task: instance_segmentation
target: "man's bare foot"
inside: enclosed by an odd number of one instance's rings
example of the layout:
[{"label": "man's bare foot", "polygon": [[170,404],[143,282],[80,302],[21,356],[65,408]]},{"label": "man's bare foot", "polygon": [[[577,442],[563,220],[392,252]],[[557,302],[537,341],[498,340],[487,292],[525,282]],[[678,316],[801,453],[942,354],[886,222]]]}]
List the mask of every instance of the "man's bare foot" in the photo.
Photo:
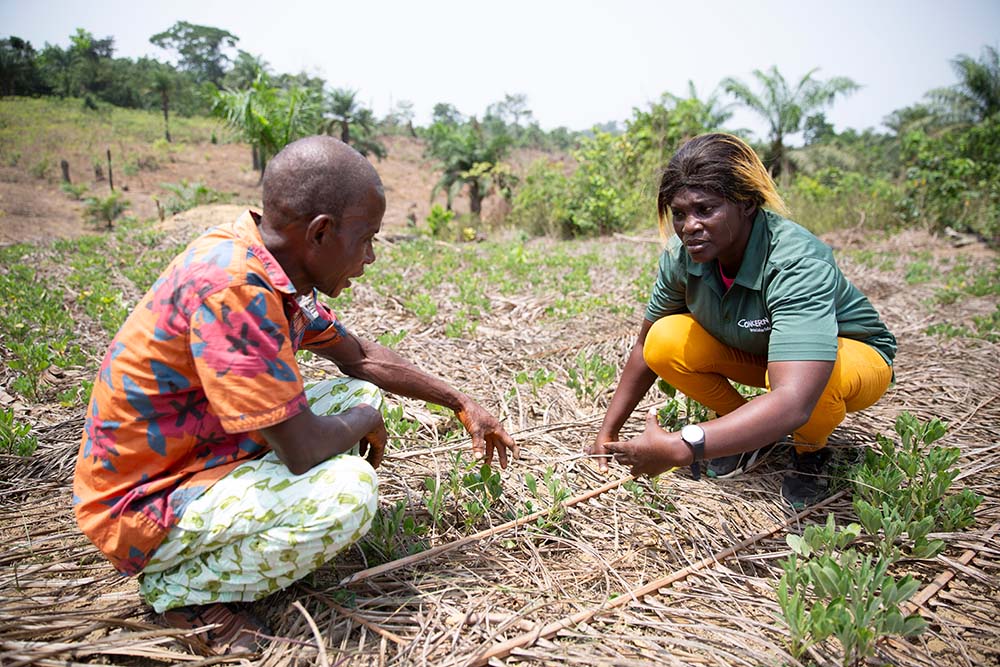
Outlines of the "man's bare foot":
[{"label": "man's bare foot", "polygon": [[209,626],[214,626],[200,636],[216,655],[234,654],[250,654],[258,652],[265,635],[270,635],[271,631],[265,624],[248,611],[240,608],[236,604],[214,603],[207,605],[187,606],[170,609],[161,615],[163,622],[168,626],[181,629],[194,629]]}]

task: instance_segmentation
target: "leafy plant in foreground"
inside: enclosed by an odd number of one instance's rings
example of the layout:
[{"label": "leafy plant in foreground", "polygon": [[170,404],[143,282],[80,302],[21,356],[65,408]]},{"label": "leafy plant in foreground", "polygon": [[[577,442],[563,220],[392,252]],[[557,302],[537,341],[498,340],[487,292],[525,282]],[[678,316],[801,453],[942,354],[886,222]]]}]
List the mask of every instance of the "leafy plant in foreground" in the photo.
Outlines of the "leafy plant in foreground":
[{"label": "leafy plant in foreground", "polygon": [[426,549],[427,544],[418,538],[426,533],[426,526],[419,525],[413,516],[406,515],[406,503],[401,500],[388,508],[380,508],[373,519],[370,529],[360,546],[369,559],[380,563],[394,560]]},{"label": "leafy plant in foreground", "polygon": [[959,471],[954,466],[960,455],[960,449],[934,446],[925,452],[926,447],[943,437],[947,427],[939,418],[922,423],[909,413],[904,412],[896,419],[895,430],[900,439],[900,446],[880,434],[875,438],[880,451],[868,450],[863,461],[853,476],[855,491],[854,508],[867,532],[872,535],[883,534],[879,545],[885,555],[893,555],[904,536],[911,558],[931,558],[945,548],[942,540],[929,540],[927,534],[939,530],[949,531],[969,527],[974,521],[974,511],[983,498],[967,489],[955,495],[946,495]]},{"label": "leafy plant in foreground", "polygon": [[113,222],[126,210],[130,203],[129,201],[121,198],[121,193],[116,191],[105,197],[92,196],[85,200],[85,214],[88,219],[94,222],[104,222],[109,229],[113,226]]},{"label": "leafy plant in foreground", "polygon": [[37,448],[37,439],[31,432],[31,425],[21,422],[14,417],[13,409],[0,409],[0,453],[13,454],[19,456],[30,456]]},{"label": "leafy plant in foreground", "polygon": [[[946,495],[959,470],[953,467],[960,455],[958,448],[926,447],[944,436],[947,426],[938,418],[923,423],[905,411],[896,419],[895,430],[900,439],[900,445],[881,435],[877,435],[878,451],[870,449],[853,474],[856,496],[853,504],[861,522],[838,530],[833,514],[828,516],[825,526],[808,526],[801,537],[790,534],[786,539],[793,553],[781,563],[784,573],[776,590],[783,622],[789,631],[788,647],[796,660],[812,645],[834,636],[843,648],[843,665],[858,664],[873,653],[878,638],[889,635],[910,636],[923,632],[926,622],[918,615],[904,617],[898,608],[918,589],[920,583],[908,575],[897,581],[888,571],[903,555],[900,544],[908,547],[907,557],[928,558],[940,553],[945,543],[927,537],[935,530],[955,530],[973,525],[975,509],[983,498],[967,489],[957,494]],[[852,546],[864,530],[872,539],[873,553],[864,553]]]},{"label": "leafy plant in foreground", "polygon": [[859,536],[861,529],[856,523],[838,531],[832,513],[824,526],[809,526],[801,537],[790,534],[786,540],[794,553],[781,563],[784,573],[779,583],[777,592],[784,622],[790,631],[789,649],[796,660],[813,644],[835,637],[843,648],[843,666],[856,664],[873,654],[876,640],[885,635],[913,636],[923,631],[926,623],[920,615],[903,616],[898,607],[916,592],[920,582],[908,575],[898,581],[888,573],[892,560],[876,555],[864,555],[847,546]]}]

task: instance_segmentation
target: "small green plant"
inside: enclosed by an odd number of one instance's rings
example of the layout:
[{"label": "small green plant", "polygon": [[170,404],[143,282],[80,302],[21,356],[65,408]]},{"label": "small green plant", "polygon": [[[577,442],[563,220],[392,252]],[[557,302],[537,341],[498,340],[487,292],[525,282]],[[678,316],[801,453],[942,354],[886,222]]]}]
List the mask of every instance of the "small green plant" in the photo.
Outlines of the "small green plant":
[{"label": "small green plant", "polygon": [[434,204],[431,209],[429,214],[426,219],[431,236],[439,238],[447,234],[451,223],[455,217],[454,211],[447,210],[438,204]]},{"label": "small green plant", "polygon": [[51,161],[46,157],[42,157],[30,168],[30,172],[36,179],[46,179],[52,166]]},{"label": "small green plant", "polygon": [[404,301],[404,306],[408,309],[423,323],[429,323],[437,315],[438,309],[437,304],[431,296],[425,293],[419,293]]},{"label": "small green plant", "polygon": [[688,424],[698,423],[706,421],[711,417],[712,413],[705,406],[685,395],[683,405],[677,397],[677,389],[662,379],[657,379],[657,387],[667,397],[667,401],[657,412],[659,424],[664,428],[671,431],[676,431]]},{"label": "small green plant", "polygon": [[377,564],[391,561],[426,549],[427,545],[421,538],[427,531],[426,526],[420,525],[413,517],[406,514],[406,504],[402,499],[389,508],[382,508],[374,517],[369,531],[360,545],[367,558]]},{"label": "small green plant", "polygon": [[226,203],[231,200],[232,195],[215,190],[201,183],[182,180],[179,184],[167,183],[161,183],[161,187],[173,194],[164,203],[165,212],[170,215],[182,212],[198,206],[214,203]]},{"label": "small green plant", "polygon": [[909,575],[897,580],[887,572],[893,561],[879,556],[863,555],[848,546],[860,535],[861,527],[854,523],[838,531],[832,513],[824,526],[808,526],[802,536],[789,535],[786,540],[793,553],[781,563],[784,573],[778,585],[777,593],[783,621],[790,633],[789,648],[794,658],[799,659],[809,647],[834,636],[843,648],[842,665],[856,665],[874,653],[875,641],[886,635],[910,636],[921,633],[927,624],[919,615],[903,616],[898,607],[916,592],[919,582]]},{"label": "small green plant", "polygon": [[614,365],[606,363],[598,353],[587,355],[582,351],[577,354],[575,359],[576,365],[567,369],[568,377],[567,386],[573,390],[580,401],[587,397],[592,402],[605,393],[617,377],[617,369]]},{"label": "small green plant", "polygon": [[876,438],[878,451],[868,450],[853,476],[855,492],[854,508],[869,535],[883,535],[879,543],[885,556],[898,557],[897,545],[902,543],[908,547],[909,556],[916,558],[931,558],[944,548],[942,540],[928,540],[928,534],[938,530],[951,531],[968,527],[974,523],[974,511],[983,498],[967,489],[957,494],[947,494],[959,470],[954,467],[960,455],[959,449],[931,445],[946,434],[946,424],[937,418],[923,423],[905,411],[896,419],[895,430],[900,439],[899,446],[891,439],[879,434]]},{"label": "small green plant", "polygon": [[390,437],[397,439],[404,439],[410,434],[416,432],[419,427],[418,423],[405,418],[402,405],[395,405],[391,407],[384,407],[382,411],[385,428]]},{"label": "small green plant", "polygon": [[478,470],[473,470],[462,476],[462,483],[467,499],[463,505],[466,512],[465,525],[467,529],[473,528],[501,496],[503,491],[502,480],[498,472],[493,471],[489,464],[483,463]]},{"label": "small green plant", "polygon": [[[536,526],[544,532],[552,529],[558,526],[565,516],[565,509],[564,504],[572,495],[572,491],[555,472],[553,466],[547,466],[542,477],[546,497],[544,501],[549,507],[547,514],[535,520]],[[539,489],[537,478],[529,472],[524,474],[524,483],[535,500],[542,502],[543,496]],[[525,514],[530,514],[538,510],[530,499],[525,502]]]},{"label": "small green plant", "polygon": [[106,223],[108,229],[112,228],[114,222],[126,209],[130,203],[129,201],[121,198],[121,193],[116,191],[105,197],[92,196],[88,198],[84,201],[85,205],[84,215],[91,221],[100,223],[101,222]]},{"label": "small green plant", "polygon": [[521,371],[515,374],[515,381],[520,385],[526,385],[530,386],[532,394],[536,397],[541,388],[555,380],[556,375],[554,371],[550,371],[543,368],[536,368],[533,372]]},{"label": "small green plant", "polygon": [[37,439],[31,432],[31,425],[21,422],[14,417],[13,409],[0,408],[0,453],[11,454],[19,456],[30,456],[37,448]]},{"label": "small green plant", "polygon": [[423,499],[435,530],[438,531],[443,521],[446,502],[447,487],[439,482],[439,480],[433,477],[425,477],[424,482],[424,486],[428,493]]},{"label": "small green plant", "polygon": [[77,184],[75,185],[67,181],[65,181],[60,184],[60,189],[72,199],[78,201],[82,199],[84,194],[88,191],[88,187],[84,184]]},{"label": "small green plant", "polygon": [[377,341],[382,345],[392,348],[396,347],[407,335],[408,331],[405,329],[401,329],[395,332],[387,331],[377,337]]}]

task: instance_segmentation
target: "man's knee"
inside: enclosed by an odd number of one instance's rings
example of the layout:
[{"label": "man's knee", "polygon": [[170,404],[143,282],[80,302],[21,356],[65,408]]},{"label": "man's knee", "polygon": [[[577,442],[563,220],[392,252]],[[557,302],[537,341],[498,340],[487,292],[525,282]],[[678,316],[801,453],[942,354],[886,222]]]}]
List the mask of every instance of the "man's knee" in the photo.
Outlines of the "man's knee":
[{"label": "man's knee", "polygon": [[361,520],[365,531],[378,506],[378,476],[373,467],[362,457],[350,455],[340,455],[322,464],[308,474],[312,476],[309,500],[316,502],[315,509],[317,522],[342,521],[344,517],[355,514],[363,515]]}]

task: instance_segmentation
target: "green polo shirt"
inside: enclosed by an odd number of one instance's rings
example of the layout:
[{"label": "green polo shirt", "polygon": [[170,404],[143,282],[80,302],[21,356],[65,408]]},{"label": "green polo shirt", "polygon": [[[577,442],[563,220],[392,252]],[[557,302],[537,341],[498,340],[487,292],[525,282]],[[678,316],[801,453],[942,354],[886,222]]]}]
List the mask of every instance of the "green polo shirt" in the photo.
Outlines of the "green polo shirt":
[{"label": "green polo shirt", "polygon": [[840,271],[828,246],[803,227],[770,211],[760,209],[755,218],[743,260],[732,287],[727,291],[719,275],[716,261],[700,264],[691,260],[678,237],[671,238],[660,258],[659,273],[645,315],[651,323],[667,315],[690,312],[698,323],[716,338],[728,346],[775,361],[836,361],[838,337],[854,339],[872,345],[891,366],[896,350],[896,341],[868,300]]}]

